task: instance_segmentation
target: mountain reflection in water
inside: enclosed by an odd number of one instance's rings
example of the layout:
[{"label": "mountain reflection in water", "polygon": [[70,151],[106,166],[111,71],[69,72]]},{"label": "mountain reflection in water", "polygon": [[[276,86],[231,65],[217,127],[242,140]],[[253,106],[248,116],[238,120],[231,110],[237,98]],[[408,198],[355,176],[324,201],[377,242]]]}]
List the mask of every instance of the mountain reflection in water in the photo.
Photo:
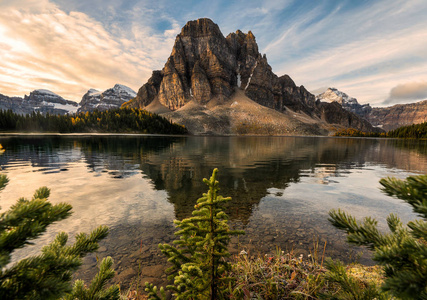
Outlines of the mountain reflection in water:
[{"label": "mountain reflection in water", "polygon": [[[34,247],[17,251],[16,258],[35,253],[43,243],[50,241],[58,231],[64,230],[72,235],[81,231],[88,231],[103,223],[110,227],[110,235],[101,245],[99,257],[110,255],[116,260],[117,280],[127,286],[138,273],[143,280],[162,282],[165,260],[156,247],[159,242],[170,242],[174,237],[173,219],[190,216],[196,201],[207,189],[201,179],[209,177],[214,168],[219,168],[220,194],[234,198],[226,208],[232,226],[246,230],[246,236],[232,239],[231,250],[233,254],[245,249],[254,255],[270,252],[278,247],[307,255],[313,247],[313,240],[327,241],[327,255],[347,260],[361,249],[347,247],[343,234],[327,223],[327,212],[333,208],[343,208],[360,218],[369,215],[378,218],[381,227],[385,227],[384,219],[391,212],[397,212],[405,222],[415,217],[407,206],[398,200],[383,195],[379,189],[379,179],[388,176],[404,177],[427,172],[427,145],[426,141],[300,137],[179,137],[157,136],[42,136],[18,137],[0,137],[0,142],[7,151],[0,158],[0,165],[12,181],[0,195],[2,210],[6,209],[22,196],[30,197],[36,188],[45,185],[52,189],[51,201],[55,203],[64,201],[73,205],[74,214],[70,219],[54,224]],[[95,254],[87,258],[79,275],[87,279],[94,274]],[[369,262],[366,250],[361,261]]]}]

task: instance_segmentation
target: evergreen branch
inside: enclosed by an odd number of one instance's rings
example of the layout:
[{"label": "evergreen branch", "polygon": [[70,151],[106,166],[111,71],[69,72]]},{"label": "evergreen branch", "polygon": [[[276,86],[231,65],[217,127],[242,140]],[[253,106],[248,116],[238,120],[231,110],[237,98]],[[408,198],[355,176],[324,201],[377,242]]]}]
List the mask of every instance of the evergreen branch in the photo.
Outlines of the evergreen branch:
[{"label": "evergreen branch", "polygon": [[396,233],[397,230],[403,227],[403,225],[400,219],[397,215],[393,214],[390,214],[387,218],[387,223],[389,228],[392,233]]},{"label": "evergreen branch", "polygon": [[382,289],[385,293],[379,295],[386,298],[387,292],[400,299],[427,299],[427,184],[427,175],[409,177],[404,181],[393,178],[383,179],[379,182],[383,185],[383,190],[386,194],[400,198],[412,206],[414,212],[421,216],[424,220],[415,220],[404,226],[396,215],[391,214],[387,219],[388,227],[392,233],[385,235],[380,234],[377,228],[377,222],[373,219],[367,217],[362,225],[358,224],[354,218],[340,211],[330,211],[330,220],[334,226],[347,232],[349,242],[361,245],[366,245],[375,252],[373,258],[384,268],[385,280]]},{"label": "evergreen branch", "polygon": [[380,180],[380,184],[383,185],[383,192],[390,196],[394,196],[398,198],[403,200],[412,206],[414,212],[418,214],[423,218],[427,218],[427,175],[421,175],[419,176],[411,176],[406,179],[406,181],[395,179],[397,178],[388,178]]},{"label": "evergreen branch", "polygon": [[427,243],[427,222],[422,220],[416,220],[408,223],[408,227],[412,230],[412,234],[415,238],[422,239]]},{"label": "evergreen branch", "polygon": [[50,189],[49,189],[46,187],[42,187],[37,190],[36,191],[33,196],[33,200],[38,199],[47,199],[50,195]]},{"label": "evergreen branch", "polygon": [[6,175],[2,174],[0,174],[0,191],[5,188],[5,187],[9,181]]}]

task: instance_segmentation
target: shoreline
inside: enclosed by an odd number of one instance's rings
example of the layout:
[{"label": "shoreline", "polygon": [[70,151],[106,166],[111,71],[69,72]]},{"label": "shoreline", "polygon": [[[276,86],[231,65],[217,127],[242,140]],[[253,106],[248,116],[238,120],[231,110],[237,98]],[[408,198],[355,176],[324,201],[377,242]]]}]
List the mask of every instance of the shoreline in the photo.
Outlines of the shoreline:
[{"label": "shoreline", "polygon": [[279,137],[285,137],[304,138],[308,137],[315,138],[335,138],[368,139],[400,139],[398,138],[362,137],[337,136],[327,135],[261,135],[253,134],[241,135],[237,134],[221,135],[194,134],[186,134],[188,135],[180,134],[155,134],[133,133],[95,133],[91,132],[81,133],[70,133],[48,132],[0,132],[0,137],[27,136],[59,136],[70,137],[74,136],[78,137],[101,136],[117,136],[140,137],[156,136],[171,137],[210,137],[214,138],[223,137],[258,137],[262,138]]}]

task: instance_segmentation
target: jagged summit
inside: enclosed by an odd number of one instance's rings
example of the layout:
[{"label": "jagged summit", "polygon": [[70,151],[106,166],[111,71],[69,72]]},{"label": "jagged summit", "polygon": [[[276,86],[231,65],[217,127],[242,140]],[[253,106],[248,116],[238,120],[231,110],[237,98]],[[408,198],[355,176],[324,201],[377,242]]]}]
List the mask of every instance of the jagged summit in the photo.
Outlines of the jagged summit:
[{"label": "jagged summit", "polygon": [[96,110],[104,111],[110,109],[117,108],[127,101],[128,101],[136,96],[136,92],[130,88],[124,85],[120,84],[115,84],[113,88],[108,89],[103,92],[101,92],[95,89],[89,89],[82,98],[81,102],[79,103],[80,107],[77,112],[86,112]]},{"label": "jagged summit", "polygon": [[[319,122],[339,122],[346,127],[350,126],[369,131],[372,127],[365,121],[359,120],[358,117],[328,103],[317,103],[314,95],[310,93],[302,86],[297,86],[288,75],[278,76],[274,74],[265,54],[260,54],[255,35],[250,31],[244,34],[240,29],[224,37],[219,28],[212,20],[204,18],[187,22],[176,38],[171,54],[162,70],[154,71],[150,79],[140,88],[136,97],[123,106],[144,108],[148,106],[153,107],[164,107],[163,111],[178,111],[189,103],[211,107],[219,105],[226,105],[235,95],[236,91],[242,91],[246,97],[258,104],[282,113],[287,111],[303,113],[314,123]],[[184,119],[192,117],[188,115]],[[333,114],[339,116],[329,116]]]},{"label": "jagged summit", "polygon": [[[236,87],[243,89],[248,97],[261,104],[282,111],[285,103],[290,98],[285,95],[298,93],[302,98],[309,95],[310,99],[300,99],[306,104],[314,105],[314,97],[307,92],[298,88],[289,77],[278,78],[272,71],[266,57],[259,52],[255,37],[251,31],[246,34],[239,30],[224,37],[216,24],[211,19],[200,19],[194,21],[190,21],[182,28],[181,33],[177,35],[171,55],[161,71],[154,71],[152,76],[145,85],[141,87],[135,100],[128,104],[130,106],[145,107],[157,98],[161,104],[172,110],[176,110],[193,100],[201,104],[205,104],[214,99],[223,102],[230,98]],[[288,105],[294,105],[293,101],[289,101]]]},{"label": "jagged summit", "polygon": [[182,37],[186,36],[195,37],[205,37],[215,35],[219,35],[223,36],[217,24],[214,23],[211,19],[207,18],[202,18],[200,19],[187,22],[185,26],[182,29],[180,35]]}]

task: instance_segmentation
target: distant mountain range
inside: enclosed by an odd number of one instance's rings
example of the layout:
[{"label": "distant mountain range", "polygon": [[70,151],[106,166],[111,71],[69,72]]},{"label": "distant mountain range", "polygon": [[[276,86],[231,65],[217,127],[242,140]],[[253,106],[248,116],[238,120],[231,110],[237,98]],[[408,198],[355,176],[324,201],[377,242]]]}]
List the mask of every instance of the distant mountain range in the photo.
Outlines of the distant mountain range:
[{"label": "distant mountain range", "polygon": [[381,128],[386,131],[392,130],[404,126],[422,123],[427,121],[427,100],[417,102],[408,104],[399,104],[388,107],[376,107],[372,108],[369,104],[360,105],[356,99],[351,97],[335,88],[330,88],[323,93],[316,96],[316,99],[320,101],[332,102],[336,102],[342,105],[343,108],[354,113],[367,120],[374,126]]},{"label": "distant mountain range", "polygon": [[57,94],[45,89],[40,89],[32,91],[29,96],[25,95],[24,98],[18,97],[10,97],[0,94],[0,109],[6,110],[10,109],[16,113],[21,114],[28,114],[35,112],[54,114],[61,115],[92,111],[96,109],[102,111],[109,109],[121,107],[122,104],[137,96],[136,92],[123,85],[117,84],[112,88],[108,89],[103,92],[98,91],[94,89],[90,89],[82,98],[80,103],[75,102],[70,100],[66,100]]},{"label": "distant mountain range", "polygon": [[330,88],[325,92],[317,96],[313,95],[302,86],[297,86],[288,75],[278,76],[274,74],[265,54],[259,52],[255,37],[251,31],[244,33],[239,30],[224,37],[216,23],[206,18],[188,22],[177,36],[171,54],[162,70],[153,71],[151,78],[136,92],[126,86],[118,84],[102,92],[94,89],[87,90],[79,103],[64,99],[51,91],[40,89],[32,92],[23,98],[0,95],[0,109],[11,109],[18,114],[26,114],[36,111],[53,114],[68,114],[123,107],[142,108],[161,115],[177,123],[184,125],[192,134],[209,134],[318,135],[327,135],[344,128],[354,128],[362,131],[375,132],[392,129],[405,125],[423,122],[427,106],[427,100],[416,104],[398,105],[388,108],[372,108],[369,104],[361,105],[357,100],[334,88]]}]

